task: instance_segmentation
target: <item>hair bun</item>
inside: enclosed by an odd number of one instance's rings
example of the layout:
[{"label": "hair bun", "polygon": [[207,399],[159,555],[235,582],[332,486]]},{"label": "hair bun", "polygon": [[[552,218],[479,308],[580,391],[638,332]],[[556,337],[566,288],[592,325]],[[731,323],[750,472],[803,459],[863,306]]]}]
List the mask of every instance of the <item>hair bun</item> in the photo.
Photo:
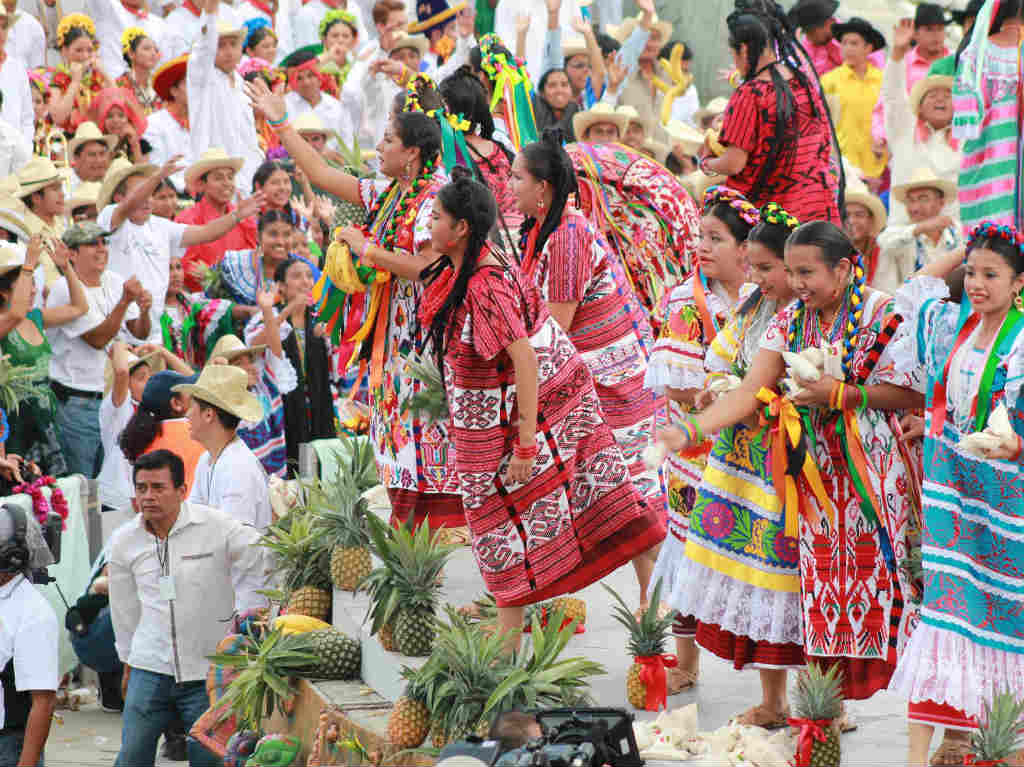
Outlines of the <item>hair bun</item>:
[{"label": "hair bun", "polygon": [[455,166],[451,171],[449,175],[452,182],[458,182],[470,180],[473,180],[474,176],[471,170],[463,166]]},{"label": "hair bun", "polygon": [[541,140],[545,145],[555,149],[561,149],[564,143],[565,133],[560,127],[554,126],[546,129],[542,132]]}]

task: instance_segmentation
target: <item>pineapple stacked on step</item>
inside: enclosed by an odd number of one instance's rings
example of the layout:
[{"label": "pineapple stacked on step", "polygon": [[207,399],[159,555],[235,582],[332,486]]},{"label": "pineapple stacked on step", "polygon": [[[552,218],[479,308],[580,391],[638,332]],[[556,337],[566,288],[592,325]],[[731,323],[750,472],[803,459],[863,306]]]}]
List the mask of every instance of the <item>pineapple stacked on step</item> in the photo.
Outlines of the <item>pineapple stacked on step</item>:
[{"label": "pineapple stacked on step", "polygon": [[799,673],[793,696],[793,709],[796,718],[817,721],[827,721],[830,725],[825,729],[826,741],[813,740],[808,763],[810,767],[839,767],[841,759],[840,730],[837,720],[841,717],[843,704],[842,675],[838,665],[833,665],[824,673],[817,664],[811,662]]},{"label": "pineapple stacked on step", "polygon": [[414,533],[407,526],[391,527],[372,514],[367,519],[372,542],[381,565],[370,573],[363,583],[371,598],[370,616],[372,620],[371,633],[377,634],[383,646],[409,656],[422,657],[430,654],[435,636],[435,614],[441,582],[441,574],[447,559],[456,546],[442,544],[438,533],[431,534],[427,522],[422,523]]},{"label": "pineapple stacked on step", "polygon": [[284,573],[281,598],[286,611],[291,614],[305,615],[325,621],[330,613],[332,599],[329,563],[330,554],[324,548],[315,528],[313,516],[303,509],[296,509],[269,528],[260,542],[277,556],[277,570]]},{"label": "pineapple stacked on step", "polygon": [[308,632],[305,636],[311,641],[317,662],[310,675],[315,678],[335,680],[346,680],[359,678],[361,667],[361,650],[359,642],[347,636],[339,630],[332,627]]},{"label": "pineapple stacked on step", "polygon": [[1024,748],[1024,698],[1018,699],[1011,691],[1007,690],[996,695],[990,704],[986,704],[981,726],[972,736],[971,745],[975,761],[979,764],[984,763],[998,765],[1019,764],[1019,758]]},{"label": "pineapple stacked on step", "polygon": [[628,670],[626,684],[628,702],[636,708],[644,711],[647,707],[648,686],[642,679],[643,666],[637,659],[663,655],[668,631],[675,619],[675,611],[659,617],[659,611],[662,583],[660,579],[653,589],[649,605],[638,620],[619,594],[606,585],[604,587],[612,596],[618,604],[613,607],[613,617],[629,631],[628,649],[635,661]]}]

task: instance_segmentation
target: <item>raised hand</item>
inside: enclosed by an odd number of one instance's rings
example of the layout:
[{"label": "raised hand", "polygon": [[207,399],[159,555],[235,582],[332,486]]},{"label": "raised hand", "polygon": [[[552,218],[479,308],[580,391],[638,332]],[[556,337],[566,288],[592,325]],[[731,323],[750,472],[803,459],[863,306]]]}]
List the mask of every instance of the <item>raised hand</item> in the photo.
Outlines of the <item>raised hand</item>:
[{"label": "raised hand", "polygon": [[250,197],[239,201],[235,211],[240,219],[244,219],[259,213],[265,203],[265,193],[261,190],[256,192]]},{"label": "raised hand", "polygon": [[899,49],[903,51],[909,50],[913,39],[914,31],[914,26],[912,18],[902,18],[893,26],[892,35],[892,49],[895,50]]},{"label": "raised hand", "polygon": [[580,35],[585,37],[588,33],[592,32],[592,28],[588,22],[581,17],[575,16],[570,19],[570,25],[575,32]]},{"label": "raised hand", "polygon": [[245,92],[253,108],[261,111],[268,120],[277,122],[283,119],[288,112],[283,95],[274,94],[261,78],[257,78],[252,81],[244,83]]},{"label": "raised hand", "polygon": [[517,14],[515,18],[516,35],[525,34],[529,30],[531,22],[531,18],[529,14]]},{"label": "raised hand", "polygon": [[[23,267],[23,272],[30,273],[34,271],[39,264],[40,258],[45,248],[45,243],[42,236],[38,234],[32,237],[29,242],[27,247],[25,261]],[[61,247],[64,252],[64,258],[63,263],[58,263],[57,258],[53,258],[55,264],[60,268],[66,267],[69,250],[61,243]]]},{"label": "raised hand", "polygon": [[152,306],[153,301],[151,293],[148,291],[143,289],[140,296],[136,299],[136,303],[141,313],[148,313]]},{"label": "raised hand", "polygon": [[272,309],[277,300],[278,290],[275,283],[269,282],[264,288],[258,291],[256,298],[257,305],[264,313]]},{"label": "raised hand", "polygon": [[166,179],[174,175],[183,170],[185,166],[182,162],[184,155],[178,154],[171,157],[159,170],[159,177],[162,179]]},{"label": "raised hand", "polygon": [[622,62],[620,54],[615,54],[610,58],[606,64],[606,71],[608,82],[608,88],[609,92],[616,93],[628,75],[629,70]]},{"label": "raised hand", "polygon": [[133,276],[124,282],[122,293],[122,300],[128,302],[138,302],[144,292],[141,282]]}]

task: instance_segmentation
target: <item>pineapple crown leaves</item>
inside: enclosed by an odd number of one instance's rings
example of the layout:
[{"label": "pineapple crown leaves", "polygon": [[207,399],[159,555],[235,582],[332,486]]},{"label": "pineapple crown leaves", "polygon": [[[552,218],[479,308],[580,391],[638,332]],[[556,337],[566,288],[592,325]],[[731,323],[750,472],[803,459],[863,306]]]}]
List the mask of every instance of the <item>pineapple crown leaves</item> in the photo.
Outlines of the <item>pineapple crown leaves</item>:
[{"label": "pineapple crown leaves", "polygon": [[406,369],[422,386],[421,390],[402,403],[401,412],[411,411],[416,414],[426,414],[433,422],[449,418],[450,413],[441,373],[438,367],[429,357],[413,353],[406,357]]},{"label": "pineapple crown leaves", "polygon": [[990,761],[1002,764],[1019,750],[1024,743],[1024,736],[1021,731],[1024,726],[1024,699],[1019,699],[1008,689],[994,695],[992,702],[985,702],[981,728],[972,735],[971,744],[977,758],[983,761]]},{"label": "pineapple crown leaves", "polygon": [[303,481],[303,486],[306,503],[300,508],[312,515],[314,532],[322,536],[321,546],[331,548],[335,545],[352,548],[369,546],[369,537],[366,520],[368,509],[367,503],[361,496],[362,491],[354,476],[339,471],[339,475],[332,484],[320,479]]},{"label": "pineapple crown leaves", "polygon": [[308,585],[324,585],[329,582],[329,548],[325,547],[323,538],[314,527],[314,515],[303,509],[295,509],[270,527],[258,543],[276,554],[281,568],[285,571],[284,584],[286,592]]},{"label": "pineapple crown leaves", "polygon": [[817,663],[808,663],[798,676],[793,698],[793,708],[799,717],[814,720],[833,720],[841,716],[843,697],[843,676],[839,665],[832,665],[824,672]]},{"label": "pineapple crown leaves", "polygon": [[662,585],[660,578],[651,593],[649,605],[638,620],[619,594],[606,585],[602,584],[617,603],[613,608],[613,618],[626,628],[630,635],[629,648],[634,657],[642,657],[661,654],[664,649],[667,633],[677,614],[673,611],[663,617],[658,617]]}]

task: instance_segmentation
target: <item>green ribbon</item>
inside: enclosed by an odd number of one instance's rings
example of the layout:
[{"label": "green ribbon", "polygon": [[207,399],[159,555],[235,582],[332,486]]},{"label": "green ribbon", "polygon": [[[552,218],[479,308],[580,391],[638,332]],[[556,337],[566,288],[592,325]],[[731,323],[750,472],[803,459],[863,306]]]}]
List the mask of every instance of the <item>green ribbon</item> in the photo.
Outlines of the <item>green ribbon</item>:
[{"label": "green ribbon", "polygon": [[1021,330],[1024,326],[1024,314],[1015,307],[1011,306],[997,337],[987,360],[979,386],[976,402],[977,408],[975,423],[975,430],[980,432],[986,427],[992,404],[991,390],[1000,358],[1005,355]]}]

